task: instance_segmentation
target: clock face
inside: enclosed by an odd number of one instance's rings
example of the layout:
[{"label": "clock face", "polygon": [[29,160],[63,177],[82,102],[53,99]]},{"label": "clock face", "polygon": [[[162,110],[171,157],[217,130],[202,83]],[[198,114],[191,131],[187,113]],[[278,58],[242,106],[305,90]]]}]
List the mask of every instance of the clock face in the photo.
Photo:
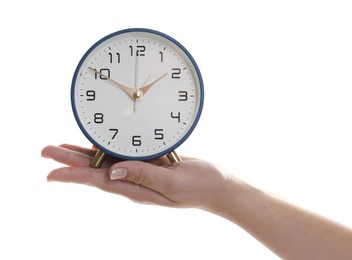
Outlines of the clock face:
[{"label": "clock face", "polygon": [[180,145],[190,135],[197,123],[201,113],[203,102],[203,85],[200,72],[194,60],[185,48],[172,38],[159,32],[147,29],[128,29],[111,34],[102,39],[92,46],[82,58],[75,72],[72,83],[71,96],[72,107],[77,122],[85,136],[96,146],[104,152],[112,156],[124,159],[147,160],[159,157],[170,152]]}]

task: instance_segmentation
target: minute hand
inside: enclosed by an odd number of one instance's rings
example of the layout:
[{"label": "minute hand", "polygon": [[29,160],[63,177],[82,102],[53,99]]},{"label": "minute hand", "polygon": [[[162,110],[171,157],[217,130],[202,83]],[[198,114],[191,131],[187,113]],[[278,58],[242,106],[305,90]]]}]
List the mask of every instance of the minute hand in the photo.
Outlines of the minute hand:
[{"label": "minute hand", "polygon": [[148,90],[159,81],[167,75],[167,73],[165,73],[158,78],[149,84],[139,89],[139,92],[140,90],[143,94],[144,96]]},{"label": "minute hand", "polygon": [[121,84],[101,73],[97,70],[91,67],[87,67],[91,70],[100,75],[100,76],[105,78],[121,89],[126,93],[127,93],[132,100],[134,100],[134,99],[133,95],[135,91],[134,89]]}]

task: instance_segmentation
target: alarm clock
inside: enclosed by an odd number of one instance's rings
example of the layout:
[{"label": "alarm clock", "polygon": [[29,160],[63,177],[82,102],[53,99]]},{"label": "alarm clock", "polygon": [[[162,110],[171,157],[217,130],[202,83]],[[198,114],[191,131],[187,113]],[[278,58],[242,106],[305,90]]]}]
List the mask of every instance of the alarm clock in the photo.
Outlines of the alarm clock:
[{"label": "alarm clock", "polygon": [[92,160],[92,167],[100,167],[106,155],[112,156],[124,160],[141,160],[146,161],[166,155],[173,162],[181,160],[174,150],[188,138],[198,123],[202,110],[204,98],[204,88],[200,71],[194,59],[184,46],[170,36],[155,30],[140,28],[133,28],[118,31],[106,36],[95,43],[84,55],[80,61],[74,73],[71,89],[71,102],[74,116],[82,132],[94,146],[98,148],[96,156]]}]

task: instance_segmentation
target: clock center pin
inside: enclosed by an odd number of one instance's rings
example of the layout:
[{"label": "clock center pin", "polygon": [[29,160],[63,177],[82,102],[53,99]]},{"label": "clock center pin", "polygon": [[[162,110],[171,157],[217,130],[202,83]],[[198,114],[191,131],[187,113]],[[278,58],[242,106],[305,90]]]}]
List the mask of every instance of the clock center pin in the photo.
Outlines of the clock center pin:
[{"label": "clock center pin", "polygon": [[137,90],[133,93],[133,97],[135,101],[140,100],[142,98],[143,94],[143,92],[139,90]]}]

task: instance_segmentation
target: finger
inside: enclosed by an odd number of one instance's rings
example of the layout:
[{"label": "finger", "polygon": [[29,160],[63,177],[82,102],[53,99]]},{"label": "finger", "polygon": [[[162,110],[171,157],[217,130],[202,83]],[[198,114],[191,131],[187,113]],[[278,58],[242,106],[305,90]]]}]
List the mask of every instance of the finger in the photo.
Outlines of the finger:
[{"label": "finger", "polygon": [[[93,157],[95,156],[98,149],[96,146],[92,146],[94,147],[91,149],[74,145],[68,144],[63,144],[59,146],[61,147],[88,155],[88,156]],[[105,168],[109,168],[112,164],[122,160],[120,160],[111,156],[107,156],[102,166],[100,167]]]},{"label": "finger", "polygon": [[[148,162],[155,165],[162,166],[171,164],[171,163],[167,156],[163,156],[155,159],[153,159],[149,161]],[[189,157],[181,156],[182,161],[192,160],[194,158]]]},{"label": "finger", "polygon": [[91,149],[79,146],[68,144],[62,144],[58,147],[61,147],[78,152],[85,154],[92,157],[95,155],[96,151],[96,150]]},{"label": "finger", "polygon": [[75,167],[80,166],[88,166],[90,165],[91,157],[85,154],[62,147],[50,146],[48,146],[43,149],[41,153],[43,157],[54,159],[54,160],[67,165]]},{"label": "finger", "polygon": [[104,168],[100,169],[96,169],[88,167],[74,167],[76,168],[69,167],[57,168],[48,174],[47,179],[49,181],[55,181],[72,183],[85,184],[97,187],[101,187],[105,185],[103,184],[108,181],[108,169]]},{"label": "finger", "polygon": [[122,195],[136,202],[141,203],[155,204],[167,206],[175,206],[173,202],[162,195],[154,191],[142,186],[134,184],[130,182],[119,182],[111,181],[108,176],[108,169],[95,169],[87,167],[77,167],[75,168],[67,167],[57,169],[53,170],[47,177],[48,181],[55,181],[72,183],[83,184],[95,187],[105,191]]},{"label": "finger", "polygon": [[135,184],[144,186],[157,192],[163,194],[170,192],[172,183],[173,183],[174,176],[168,168],[156,166],[152,164],[139,161],[124,161],[126,162],[117,163],[113,165],[110,169],[109,174],[111,180],[122,180],[131,182]]},{"label": "finger", "polygon": [[159,166],[163,166],[165,165],[170,164],[170,163],[169,159],[165,156],[160,157],[155,159],[151,159],[153,160],[148,161],[148,163],[153,164]]}]

